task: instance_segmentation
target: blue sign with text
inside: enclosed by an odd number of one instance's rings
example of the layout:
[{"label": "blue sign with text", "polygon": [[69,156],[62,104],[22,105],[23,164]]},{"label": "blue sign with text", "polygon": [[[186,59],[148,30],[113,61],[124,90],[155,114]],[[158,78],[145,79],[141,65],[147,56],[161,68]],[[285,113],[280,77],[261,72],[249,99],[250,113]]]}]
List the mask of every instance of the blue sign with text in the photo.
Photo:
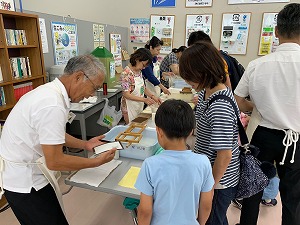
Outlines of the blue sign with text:
[{"label": "blue sign with text", "polygon": [[152,0],[152,7],[175,7],[176,5],[176,0]]}]

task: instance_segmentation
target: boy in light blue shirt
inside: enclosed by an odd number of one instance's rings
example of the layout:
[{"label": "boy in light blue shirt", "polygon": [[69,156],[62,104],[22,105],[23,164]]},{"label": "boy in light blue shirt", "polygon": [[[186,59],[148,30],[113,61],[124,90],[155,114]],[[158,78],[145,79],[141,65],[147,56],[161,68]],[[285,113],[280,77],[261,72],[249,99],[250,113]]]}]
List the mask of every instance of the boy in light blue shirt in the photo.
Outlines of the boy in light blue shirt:
[{"label": "boy in light blue shirt", "polygon": [[171,99],[162,103],[158,109],[155,118],[158,141],[161,147],[165,149],[162,153],[148,158],[144,161],[135,185],[136,188],[141,191],[140,202],[138,209],[138,221],[139,225],[192,225],[205,224],[210,214],[212,203],[212,191],[214,183],[211,166],[207,156],[200,154],[196,154],[191,151],[186,149],[186,139],[192,133],[195,123],[195,119],[192,108],[184,101]]}]

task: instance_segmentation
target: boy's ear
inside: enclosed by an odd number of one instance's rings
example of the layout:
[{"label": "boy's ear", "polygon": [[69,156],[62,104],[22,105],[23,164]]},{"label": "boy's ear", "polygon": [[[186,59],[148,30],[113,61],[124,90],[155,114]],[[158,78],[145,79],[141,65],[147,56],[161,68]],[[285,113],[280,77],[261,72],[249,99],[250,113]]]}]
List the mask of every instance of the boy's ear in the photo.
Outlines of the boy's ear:
[{"label": "boy's ear", "polygon": [[164,136],[163,135],[163,133],[162,129],[156,126],[157,135],[160,137]]}]

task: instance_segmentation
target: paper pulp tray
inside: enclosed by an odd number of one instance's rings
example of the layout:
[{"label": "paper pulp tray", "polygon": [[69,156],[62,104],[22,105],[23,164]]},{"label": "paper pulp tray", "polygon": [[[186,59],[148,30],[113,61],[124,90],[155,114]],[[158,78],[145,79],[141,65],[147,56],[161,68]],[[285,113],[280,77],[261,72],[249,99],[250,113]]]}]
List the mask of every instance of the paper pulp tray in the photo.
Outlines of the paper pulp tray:
[{"label": "paper pulp tray", "polygon": [[[156,131],[154,128],[149,128],[147,127],[142,133],[142,138],[139,143],[132,143],[129,147],[125,147],[129,144],[126,142],[122,142],[124,149],[119,151],[120,156],[123,157],[137,159],[143,160],[155,154],[155,153],[160,147],[159,143],[158,143]],[[111,130],[105,134],[105,138],[104,139],[108,141],[114,141],[118,134],[124,131],[128,128],[128,126],[118,125],[114,127]],[[138,131],[138,129],[134,129],[133,132]]]}]

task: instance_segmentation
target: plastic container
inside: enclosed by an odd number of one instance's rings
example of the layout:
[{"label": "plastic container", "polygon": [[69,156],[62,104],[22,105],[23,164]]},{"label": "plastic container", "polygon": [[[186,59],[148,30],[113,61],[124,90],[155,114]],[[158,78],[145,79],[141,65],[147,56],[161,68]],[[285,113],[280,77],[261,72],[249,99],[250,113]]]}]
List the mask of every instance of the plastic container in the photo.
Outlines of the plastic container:
[{"label": "plastic container", "polygon": [[192,87],[190,86],[192,85],[187,84],[182,78],[178,78],[173,80],[173,85],[171,85],[175,88]]},{"label": "plastic container", "polygon": [[[143,160],[155,154],[155,153],[160,147],[159,143],[158,143],[156,131],[154,128],[149,128],[147,127],[142,133],[143,136],[140,142],[131,144],[129,147],[125,147],[129,144],[126,142],[122,142],[122,144],[124,148],[124,150],[119,150],[119,154],[121,158],[122,157],[137,159]],[[127,126],[120,125],[113,127],[110,131],[105,134],[105,140],[110,141],[114,141],[116,136],[120,133],[124,131],[129,127]]]}]

